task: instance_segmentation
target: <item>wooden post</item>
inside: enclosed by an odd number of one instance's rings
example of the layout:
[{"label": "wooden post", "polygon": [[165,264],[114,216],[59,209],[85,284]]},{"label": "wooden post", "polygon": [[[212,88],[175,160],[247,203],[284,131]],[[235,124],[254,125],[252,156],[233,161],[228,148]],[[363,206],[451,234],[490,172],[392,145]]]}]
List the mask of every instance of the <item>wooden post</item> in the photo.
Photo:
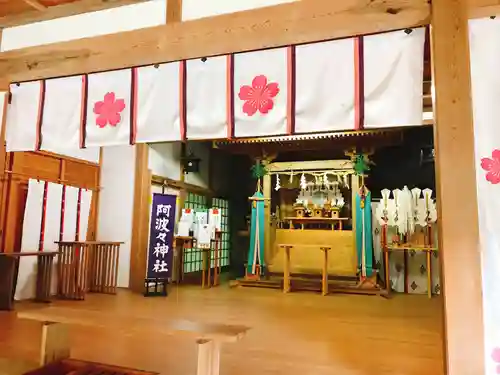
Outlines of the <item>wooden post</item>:
[{"label": "wooden post", "polygon": [[135,292],[140,293],[144,292],[144,280],[146,276],[148,249],[148,238],[149,230],[147,230],[147,224],[149,221],[149,203],[150,197],[151,175],[148,169],[149,147],[147,144],[137,144],[135,157],[135,180],[133,210],[133,217],[131,247],[130,270],[130,289]]},{"label": "wooden post", "polygon": [[[452,375],[474,375],[485,374],[482,299],[481,264],[480,255],[474,147],[474,135],[472,110],[467,10],[467,0],[433,0],[432,5],[432,56],[435,91],[434,115],[435,119],[434,133],[436,154],[436,168],[439,240],[439,252],[441,260],[444,301],[444,317],[445,373]],[[465,221],[468,229],[463,230]]]},{"label": "wooden post", "polygon": [[283,292],[286,293],[290,292],[290,249],[294,247],[291,245],[279,245],[280,247],[284,249],[284,269]]},{"label": "wooden post", "polygon": [[70,350],[68,330],[66,325],[62,323],[50,322],[44,322],[42,326],[42,334],[41,349],[40,366],[44,366],[49,363],[60,360],[65,359],[70,357]]},{"label": "wooden post", "polygon": [[328,294],[328,251],[332,248],[330,247],[320,247],[324,254],[323,261],[322,283],[322,295],[325,296]]}]

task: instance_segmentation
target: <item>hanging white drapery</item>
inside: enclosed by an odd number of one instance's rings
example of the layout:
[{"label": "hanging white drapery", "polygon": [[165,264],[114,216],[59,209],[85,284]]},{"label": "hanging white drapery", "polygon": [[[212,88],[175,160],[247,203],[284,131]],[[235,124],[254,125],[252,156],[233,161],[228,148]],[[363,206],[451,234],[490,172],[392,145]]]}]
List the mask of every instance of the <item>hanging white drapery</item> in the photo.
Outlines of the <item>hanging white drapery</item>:
[{"label": "hanging white drapery", "polygon": [[486,366],[486,375],[498,374],[500,363],[500,285],[497,280],[500,273],[500,221],[497,216],[500,211],[500,130],[498,123],[500,112],[498,104],[500,100],[500,74],[497,63],[500,59],[500,20],[487,18],[470,21],[470,49],[475,148],[478,212],[482,262],[482,286]]},{"label": "hanging white drapery", "polygon": [[415,28],[410,33],[402,30],[363,37],[364,57],[364,128],[374,128],[415,125],[421,125],[423,121],[423,79],[424,57],[425,28]]}]

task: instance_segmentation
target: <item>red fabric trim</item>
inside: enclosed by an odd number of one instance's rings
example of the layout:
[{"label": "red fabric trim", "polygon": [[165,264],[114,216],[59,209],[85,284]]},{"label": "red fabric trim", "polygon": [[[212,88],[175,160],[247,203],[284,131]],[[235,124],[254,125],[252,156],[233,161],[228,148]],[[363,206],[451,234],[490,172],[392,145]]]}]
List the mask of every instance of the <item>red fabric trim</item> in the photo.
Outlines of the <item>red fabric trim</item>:
[{"label": "red fabric trim", "polygon": [[130,144],[133,145],[136,143],[137,125],[137,87],[138,83],[137,78],[137,74],[138,72],[136,67],[131,69],[131,98],[130,109],[131,113],[130,114]]},{"label": "red fabric trim", "polygon": [[64,228],[65,208],[66,187],[64,184],[62,187],[61,207],[60,211],[61,213],[60,224],[60,228],[59,241],[63,241]]},{"label": "red fabric trim", "polygon": [[186,115],[186,61],[184,60],[179,62],[179,96],[180,104],[179,102],[180,114],[179,112],[180,118],[180,124],[181,140],[184,141],[187,139]]},{"label": "red fabric trim", "polygon": [[364,43],[363,36],[359,36],[354,38],[354,50],[355,72],[355,96],[354,100],[355,120],[355,129],[359,130],[364,128],[364,122],[365,118],[364,105]]},{"label": "red fabric trim", "polygon": [[40,95],[39,99],[37,119],[36,130],[36,139],[35,150],[38,151],[41,149],[42,139],[42,132],[41,134],[43,120],[43,116],[45,100],[45,80],[41,80],[40,83]]},{"label": "red fabric trim", "polygon": [[226,56],[227,61],[226,64],[226,70],[227,74],[226,79],[226,96],[227,122],[227,138],[231,140],[234,136],[234,74],[234,54],[230,54]]},{"label": "red fabric trim", "polygon": [[45,226],[46,218],[47,194],[48,196],[48,182],[44,182],[44,189],[42,205],[41,223],[39,241],[39,247],[38,251],[43,252],[44,248]]},{"label": "red fabric trim", "polygon": [[289,46],[287,49],[287,134],[292,135],[295,131],[295,67],[295,46]]},{"label": "red fabric trim", "polygon": [[87,111],[88,83],[88,76],[83,74],[82,79],[82,87],[81,102],[80,125],[80,148],[85,148],[86,130],[87,115]]},{"label": "red fabric trim", "polygon": [[79,241],[80,222],[81,210],[81,201],[82,195],[82,191],[81,187],[78,191],[77,207],[77,211],[75,237],[75,241]]}]

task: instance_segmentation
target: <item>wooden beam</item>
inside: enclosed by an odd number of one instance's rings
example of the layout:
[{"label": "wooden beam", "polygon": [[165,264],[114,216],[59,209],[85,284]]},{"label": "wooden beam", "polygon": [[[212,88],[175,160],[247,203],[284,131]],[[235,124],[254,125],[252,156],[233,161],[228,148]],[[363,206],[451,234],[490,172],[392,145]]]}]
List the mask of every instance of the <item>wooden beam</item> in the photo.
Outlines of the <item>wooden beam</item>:
[{"label": "wooden beam", "polygon": [[44,11],[48,8],[46,6],[41,3],[37,0],[23,0],[24,2],[33,8],[39,11]]},{"label": "wooden beam", "polygon": [[373,0],[368,3],[364,0],[306,0],[179,23],[175,23],[132,31],[10,51],[0,54],[0,77],[6,77],[12,82],[16,82],[102,71],[215,55],[346,37],[354,35],[374,33],[428,24],[430,17],[430,7],[427,0]]},{"label": "wooden beam", "polygon": [[[70,3],[48,7],[41,12],[37,9],[32,11],[26,12],[19,14],[0,17],[0,27],[5,28],[54,19],[76,15],[84,13],[98,11],[111,8],[143,2],[152,0],[80,0]],[[29,1],[34,2],[34,0],[23,0],[27,2]]]},{"label": "wooden beam", "polygon": [[471,93],[467,5],[466,0],[432,0],[432,55],[435,92],[435,124],[436,170],[440,258],[442,268],[441,272],[444,296],[444,317],[445,373],[452,375],[485,374],[484,352],[480,242],[479,236],[474,145],[474,136]]},{"label": "wooden beam", "polygon": [[469,8],[469,15],[468,13],[469,18],[480,18],[500,15],[500,0],[468,0]]}]

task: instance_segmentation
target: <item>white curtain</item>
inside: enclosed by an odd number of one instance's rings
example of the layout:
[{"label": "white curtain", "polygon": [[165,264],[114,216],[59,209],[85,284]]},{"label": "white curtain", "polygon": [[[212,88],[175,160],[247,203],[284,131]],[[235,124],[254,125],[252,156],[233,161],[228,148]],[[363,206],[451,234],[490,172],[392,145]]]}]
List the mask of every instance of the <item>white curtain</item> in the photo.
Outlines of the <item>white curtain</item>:
[{"label": "white curtain", "polygon": [[186,61],[186,109],[187,139],[209,139],[226,138],[228,133],[227,125],[228,115],[228,102],[227,93],[228,75],[227,56],[219,56],[203,59],[197,59]]},{"label": "white curtain", "polygon": [[234,136],[239,137],[253,137],[286,134],[287,128],[287,101],[288,97],[287,76],[287,48],[281,48],[237,54],[234,57]]},{"label": "white curtain", "polygon": [[421,125],[423,121],[423,77],[425,28],[416,28],[411,33],[407,33],[403,30],[364,37],[364,87],[365,101],[364,105],[365,127],[370,128],[415,125]]},{"label": "white curtain", "polygon": [[85,136],[85,145],[89,147],[130,144],[131,112],[131,104],[132,69],[126,69],[124,70],[114,71],[92,74],[88,76],[88,87]]},{"label": "white curtain", "polygon": [[11,102],[8,107],[6,126],[6,148],[8,152],[13,151],[32,151],[36,149],[37,137],[37,124],[41,115],[43,91],[44,86],[42,81],[34,81],[10,85],[11,98]]},{"label": "white curtain", "polygon": [[59,153],[80,148],[80,132],[82,119],[82,107],[84,79],[81,75],[73,77],[46,80],[45,99],[42,128],[42,149],[48,151]]},{"label": "white curtain", "polygon": [[500,210],[500,128],[498,122],[500,115],[500,72],[497,65],[500,60],[500,20],[487,18],[470,21],[470,49],[475,145],[479,224],[482,260],[483,296],[486,375],[498,374],[500,369],[500,284],[498,281],[500,274],[500,221],[498,217]]},{"label": "white curtain", "polygon": [[174,63],[162,64],[155,66],[149,66],[137,68],[136,109],[136,142],[160,142],[181,140],[181,124],[180,101],[181,90],[180,63],[175,61]]},{"label": "white curtain", "polygon": [[303,133],[325,131],[354,130],[355,72],[354,51],[354,39],[347,39],[302,45],[296,47],[296,86],[295,129],[297,133]]}]

